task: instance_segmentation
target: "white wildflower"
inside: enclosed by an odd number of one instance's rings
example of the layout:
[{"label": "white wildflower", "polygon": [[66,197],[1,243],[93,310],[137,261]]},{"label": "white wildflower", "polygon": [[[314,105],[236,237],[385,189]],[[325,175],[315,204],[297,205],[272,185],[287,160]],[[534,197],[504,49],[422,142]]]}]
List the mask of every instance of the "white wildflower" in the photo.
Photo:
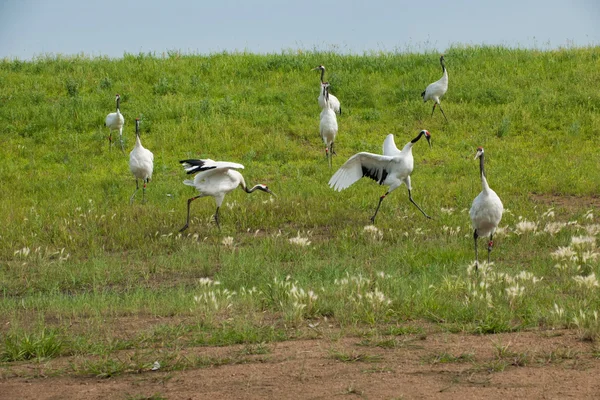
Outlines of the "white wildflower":
[{"label": "white wildflower", "polygon": [[591,220],[593,220],[594,216],[593,215],[593,210],[588,210],[584,216],[584,219]]},{"label": "white wildflower", "polygon": [[234,241],[233,237],[228,236],[228,237],[223,238],[222,242],[221,242],[224,246],[229,247],[233,247]]},{"label": "white wildflower", "polygon": [[549,218],[554,218],[555,215],[554,208],[552,207],[547,210],[547,211],[542,214],[542,217]]},{"label": "white wildflower", "polygon": [[589,261],[596,261],[596,260],[598,257],[599,253],[594,252],[589,250],[586,250],[581,256],[581,260],[583,263],[587,263]]},{"label": "white wildflower", "polygon": [[525,219],[524,219],[517,223],[515,228],[517,234],[523,234],[529,232],[536,232],[538,227],[538,224],[531,221],[529,221]]},{"label": "white wildflower", "polygon": [[23,248],[14,252],[14,255],[22,255],[23,257],[27,257],[30,253],[31,251],[29,247],[23,247]]},{"label": "white wildflower", "polygon": [[582,286],[586,288],[591,289],[599,286],[598,280],[596,278],[595,273],[591,273],[590,275],[583,277],[585,276],[576,276],[572,278],[577,282],[578,286]]},{"label": "white wildflower", "polygon": [[594,248],[596,243],[596,238],[593,236],[573,236],[571,239],[571,245],[575,247],[584,247],[588,246]]},{"label": "white wildflower", "polygon": [[507,236],[508,234],[508,229],[506,226],[502,227],[498,226],[500,227],[497,227],[494,233],[494,236],[497,237]]},{"label": "white wildflower", "polygon": [[555,310],[551,311],[554,315],[555,313],[557,317],[561,318],[563,317],[565,312],[564,308],[560,307],[555,303],[554,304],[554,309]]},{"label": "white wildflower", "polygon": [[309,246],[311,243],[312,242],[307,239],[309,238],[304,238],[300,236],[300,232],[299,231],[297,237],[291,238],[289,240],[290,243],[296,245],[303,247]]},{"label": "white wildflower", "polygon": [[576,261],[577,259],[577,255],[575,251],[569,246],[567,247],[560,247],[555,251],[550,254],[553,259],[567,260]]},{"label": "white wildflower", "polygon": [[588,235],[592,236],[596,236],[599,232],[600,234],[600,224],[593,224],[589,225],[585,225],[584,228],[588,234]]},{"label": "white wildflower", "polygon": [[525,288],[517,283],[516,285],[509,287],[505,289],[507,296],[511,301],[517,297],[519,297],[523,295],[524,291]]},{"label": "white wildflower", "polygon": [[383,236],[383,232],[373,225],[368,225],[363,228],[363,232],[368,233],[370,234],[372,239],[375,240],[381,240]]},{"label": "white wildflower", "polygon": [[220,285],[220,282],[218,281],[214,281],[210,278],[206,277],[203,277],[198,280],[200,286],[211,286]]},{"label": "white wildflower", "polygon": [[544,228],[544,232],[551,234],[549,235],[554,235],[562,230],[567,224],[563,222],[548,222]]},{"label": "white wildflower", "polygon": [[454,213],[455,209],[453,208],[447,208],[441,207],[441,211],[442,213],[450,215]]}]

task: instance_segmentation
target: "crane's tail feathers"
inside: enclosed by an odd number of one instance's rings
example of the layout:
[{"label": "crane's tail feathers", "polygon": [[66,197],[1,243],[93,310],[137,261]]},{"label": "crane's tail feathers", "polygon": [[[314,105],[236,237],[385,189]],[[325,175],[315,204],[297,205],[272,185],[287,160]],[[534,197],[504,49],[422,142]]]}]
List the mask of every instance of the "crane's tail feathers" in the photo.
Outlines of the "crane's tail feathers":
[{"label": "crane's tail feathers", "polygon": [[191,186],[195,186],[194,183],[194,181],[192,180],[185,180],[182,182],[186,185]]},{"label": "crane's tail feathers", "polygon": [[424,99],[425,96],[425,93],[427,92],[423,91],[421,94],[421,95]]},{"label": "crane's tail feathers", "polygon": [[206,166],[205,163],[210,160],[189,159],[187,160],[181,160],[180,162],[183,166],[187,174],[191,174],[216,168],[215,165]]}]

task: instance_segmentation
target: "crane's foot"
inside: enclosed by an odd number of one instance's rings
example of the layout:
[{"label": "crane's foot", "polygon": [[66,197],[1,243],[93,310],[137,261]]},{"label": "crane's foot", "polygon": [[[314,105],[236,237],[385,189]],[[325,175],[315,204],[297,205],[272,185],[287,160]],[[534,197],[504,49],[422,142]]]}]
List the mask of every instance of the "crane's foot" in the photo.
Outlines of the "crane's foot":
[{"label": "crane's foot", "polygon": [[189,226],[190,225],[186,223],[185,226],[182,227],[179,231],[179,233],[183,232],[188,229]]}]

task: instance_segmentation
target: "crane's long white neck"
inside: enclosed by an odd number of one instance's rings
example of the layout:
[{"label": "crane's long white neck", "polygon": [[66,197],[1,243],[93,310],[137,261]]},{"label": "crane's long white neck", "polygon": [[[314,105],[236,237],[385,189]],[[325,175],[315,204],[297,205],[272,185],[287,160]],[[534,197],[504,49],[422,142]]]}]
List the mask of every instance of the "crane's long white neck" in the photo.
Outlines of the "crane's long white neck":
[{"label": "crane's long white neck", "polygon": [[442,57],[440,60],[441,68],[442,66],[443,75],[441,79],[447,82],[448,80],[448,75],[447,70],[445,66],[444,60]]},{"label": "crane's long white neck", "polygon": [[413,154],[412,153],[412,149],[414,145],[414,143],[412,142],[410,142],[406,144],[401,151],[403,153]]},{"label": "crane's long white neck", "polygon": [[484,153],[482,153],[480,157],[480,171],[482,186],[482,190],[486,192],[490,190],[490,188],[487,181],[484,168]]}]

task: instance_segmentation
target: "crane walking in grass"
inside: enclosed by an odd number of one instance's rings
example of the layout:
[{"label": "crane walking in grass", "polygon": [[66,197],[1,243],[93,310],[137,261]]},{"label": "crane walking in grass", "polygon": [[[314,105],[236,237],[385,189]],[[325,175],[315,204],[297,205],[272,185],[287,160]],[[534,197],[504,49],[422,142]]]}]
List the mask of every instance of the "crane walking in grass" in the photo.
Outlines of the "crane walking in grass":
[{"label": "crane walking in grass", "polygon": [[431,134],[426,130],[422,130],[419,135],[405,145],[401,151],[396,147],[393,133],[387,136],[383,144],[383,155],[366,152],[360,152],[351,157],[332,177],[328,185],[338,191],[346,189],[361,178],[367,176],[380,184],[390,186],[385,194],[381,196],[374,214],[371,218],[371,222],[375,223],[376,216],[384,198],[404,183],[408,189],[409,199],[426,218],[431,219],[412,198],[411,190],[412,190],[410,175],[413,171],[414,161],[412,150],[415,143],[424,135],[431,148]]},{"label": "crane walking in grass", "polygon": [[130,199],[130,204],[132,204],[135,196],[139,188],[138,180],[141,179],[143,183],[143,198],[142,202],[145,202],[145,196],[146,186],[152,177],[153,169],[153,153],[142,146],[140,138],[139,124],[140,120],[136,118],[136,142],[134,148],[130,153],[130,157],[129,166],[132,173],[136,179],[136,189]]},{"label": "crane walking in grass", "polygon": [[478,256],[477,239],[481,236],[486,237],[489,233],[488,252],[488,264],[490,261],[490,255],[493,245],[493,235],[501,220],[503,212],[503,205],[499,197],[494,190],[489,187],[484,168],[484,148],[478,147],[475,159],[479,158],[480,162],[480,174],[482,186],[482,190],[474,200],[470,210],[470,216],[474,230],[474,240],[476,269],[478,269]]},{"label": "crane walking in grass", "polygon": [[447,70],[445,66],[443,54],[440,58],[440,62],[443,72],[443,76],[437,81],[428,85],[426,89],[422,92],[421,96],[423,97],[424,102],[431,100],[434,102],[432,110],[432,116],[437,105],[442,113],[447,123],[447,119],[443,110],[440,103],[440,99],[444,96],[448,88],[448,75]]},{"label": "crane walking in grass", "polygon": [[[324,94],[323,89],[325,85],[329,85],[329,83],[324,81],[325,66],[321,65],[312,69],[315,70],[321,70],[321,81],[320,94],[318,100],[319,105],[322,109],[326,109],[326,102]],[[329,94],[329,105],[334,111],[336,113],[340,115],[342,114],[341,104],[338,98],[332,94]]]},{"label": "crane walking in grass", "polygon": [[120,111],[120,95],[116,93],[116,112],[110,113],[106,116],[105,122],[105,126],[109,128],[109,150],[112,145],[112,130],[119,130],[119,137],[121,146],[121,150],[124,151],[124,148],[122,136],[122,131],[125,121],[123,116]]},{"label": "crane walking in grass", "polygon": [[325,151],[330,169],[332,165],[332,157],[335,153],[333,148],[335,139],[338,131],[338,127],[336,115],[332,108],[329,101],[330,97],[329,92],[329,84],[324,84],[323,89],[326,105],[326,106],[322,111],[320,115],[320,134],[326,146]]},{"label": "crane walking in grass", "polygon": [[183,184],[195,187],[200,194],[187,200],[187,218],[185,226],[180,229],[180,233],[184,231],[189,227],[190,217],[190,206],[191,202],[199,198],[209,196],[214,197],[216,204],[215,221],[220,230],[219,217],[219,210],[226,194],[232,191],[240,185],[246,193],[252,193],[257,189],[274,195],[266,185],[258,184],[249,189],[246,185],[245,181],[238,169],[244,169],[243,165],[237,163],[218,161],[214,161],[210,159],[198,160],[200,159],[190,159],[180,161],[188,175],[197,173],[193,180],[184,180]]}]

